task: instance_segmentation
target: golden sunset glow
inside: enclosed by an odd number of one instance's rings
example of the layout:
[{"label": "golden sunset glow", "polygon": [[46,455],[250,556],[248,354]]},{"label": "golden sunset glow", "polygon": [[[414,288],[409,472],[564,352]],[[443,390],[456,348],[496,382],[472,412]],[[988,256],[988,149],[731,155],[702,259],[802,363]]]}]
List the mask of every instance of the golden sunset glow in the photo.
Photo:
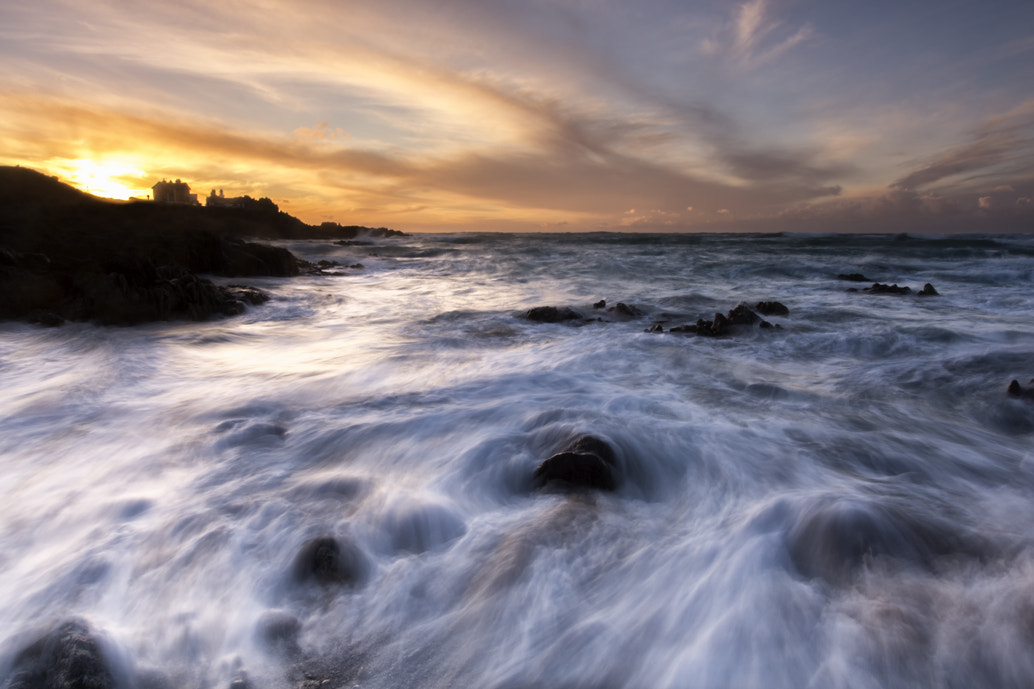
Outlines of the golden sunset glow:
[{"label": "golden sunset glow", "polygon": [[122,161],[109,160],[95,161],[91,159],[66,160],[58,159],[49,159],[44,165],[47,171],[58,176],[81,190],[99,197],[126,200],[134,197],[145,198],[150,194],[150,188],[146,184],[149,178],[144,170]]},{"label": "golden sunset glow", "polygon": [[[0,77],[0,163],[34,167],[102,197],[146,196],[156,180],[182,178],[202,197],[215,187],[235,195],[267,196],[306,222],[332,221],[420,230],[862,230],[885,222],[957,228],[990,218],[1024,223],[1034,191],[1034,95],[1029,67],[1034,48],[1020,21],[980,23],[981,31],[895,36],[876,14],[859,5],[832,11],[819,5],[782,6],[771,0],[679,10],[660,3],[587,9],[567,3],[453,3],[447,9],[414,0],[390,0],[377,6],[319,1],[301,11],[295,3],[271,0],[257,8],[191,2],[126,9],[113,0],[84,4],[46,0],[0,7],[0,50],[7,68]],[[903,5],[893,22],[908,26],[926,15],[922,7]],[[942,20],[974,24],[979,9],[963,4]],[[853,50],[878,44],[886,60],[860,60]]]}]

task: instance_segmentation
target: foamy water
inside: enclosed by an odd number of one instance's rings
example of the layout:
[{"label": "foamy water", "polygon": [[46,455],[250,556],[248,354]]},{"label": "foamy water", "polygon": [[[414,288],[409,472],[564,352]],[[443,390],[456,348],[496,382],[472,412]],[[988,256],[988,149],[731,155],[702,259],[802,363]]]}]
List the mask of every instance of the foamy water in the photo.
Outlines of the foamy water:
[{"label": "foamy water", "polygon": [[[413,236],[365,246],[289,243],[301,257],[364,265],[340,275],[252,281],[274,299],[232,320],[119,328],[74,324],[55,329],[0,323],[0,678],[9,675],[18,651],[66,619],[81,619],[100,637],[117,682],[128,687],[228,687],[246,676],[251,686],[474,687],[1026,687],[1034,685],[1034,401],[1005,395],[1009,380],[1034,378],[1034,239],[1027,237],[456,236]],[[540,462],[583,433],[607,440],[618,455],[615,493],[545,494],[532,490],[531,474]],[[779,300],[791,315],[766,317],[781,329],[748,328],[726,339],[643,332],[657,321],[666,329],[729,310],[741,301]],[[297,575],[297,554],[318,537],[334,537],[354,561],[355,581],[329,584]],[[856,271],[884,283],[936,286],[940,297],[869,295],[835,276]],[[520,317],[539,305],[567,306],[605,322],[543,324]],[[636,307],[634,318],[591,307],[599,298]]]}]

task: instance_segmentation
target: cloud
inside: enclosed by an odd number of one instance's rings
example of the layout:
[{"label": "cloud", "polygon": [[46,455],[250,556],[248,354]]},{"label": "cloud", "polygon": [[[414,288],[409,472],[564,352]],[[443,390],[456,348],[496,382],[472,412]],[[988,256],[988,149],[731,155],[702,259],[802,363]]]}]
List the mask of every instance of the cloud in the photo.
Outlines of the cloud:
[{"label": "cloud", "polygon": [[814,28],[809,22],[786,31],[782,21],[769,18],[767,0],[750,0],[736,6],[729,26],[727,30],[730,35],[730,42],[723,46],[721,39],[707,39],[704,44],[704,53],[715,54],[725,51],[743,66],[749,69],[753,69],[773,61],[814,35]]},{"label": "cloud", "polygon": [[966,178],[1018,163],[1017,168],[1028,167],[1034,160],[1031,135],[1034,128],[1034,101],[1029,101],[1005,114],[987,119],[974,133],[970,141],[950,148],[934,156],[928,161],[892,183],[891,188],[903,190],[913,190],[952,178]]}]

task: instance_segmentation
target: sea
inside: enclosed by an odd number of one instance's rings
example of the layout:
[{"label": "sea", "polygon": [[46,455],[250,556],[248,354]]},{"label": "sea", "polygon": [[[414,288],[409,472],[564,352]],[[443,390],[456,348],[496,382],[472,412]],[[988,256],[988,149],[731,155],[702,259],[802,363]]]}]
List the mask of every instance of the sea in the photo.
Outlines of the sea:
[{"label": "sea", "polygon": [[[432,234],[350,242],[284,242],[299,258],[338,262],[322,274],[245,280],[272,298],[232,319],[133,326],[0,324],[0,688],[24,687],[25,667],[63,626],[81,633],[73,647],[119,689],[324,687],[530,689],[1034,687],[1034,391],[1034,256],[1034,235],[653,235],[599,234]],[[615,491],[532,481],[538,465],[585,435],[612,448]],[[670,330],[766,300],[788,309],[714,338]],[[539,305],[570,309],[580,317],[553,323],[526,318]],[[905,295],[867,291],[875,282],[911,287]],[[928,282],[938,295],[918,296]]]}]

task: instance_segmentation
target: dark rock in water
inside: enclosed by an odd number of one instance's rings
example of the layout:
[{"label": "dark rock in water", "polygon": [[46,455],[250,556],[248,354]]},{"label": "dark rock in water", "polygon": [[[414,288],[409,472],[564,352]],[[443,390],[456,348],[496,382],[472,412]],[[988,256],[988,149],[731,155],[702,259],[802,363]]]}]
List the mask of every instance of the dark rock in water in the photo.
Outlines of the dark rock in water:
[{"label": "dark rock in water", "polygon": [[222,242],[221,251],[226,261],[221,274],[234,277],[257,276],[275,276],[286,277],[295,276],[300,273],[298,261],[287,249],[270,245],[227,239]]},{"label": "dark rock in water", "polygon": [[925,283],[923,287],[918,293],[918,296],[938,296],[939,293],[934,287],[931,283]]},{"label": "dark rock in water", "polygon": [[863,289],[864,291],[876,294],[909,294],[912,290],[907,286],[899,287],[897,284],[889,285],[878,283],[874,283],[871,287]]},{"label": "dark rock in water", "polygon": [[531,321],[546,323],[554,323],[581,318],[580,314],[567,307],[558,308],[553,306],[543,306],[539,307],[535,307],[526,312],[525,318]]},{"label": "dark rock in water", "polygon": [[51,632],[27,646],[15,656],[9,677],[3,685],[5,689],[113,689],[116,685],[115,678],[103,651],[101,641],[85,621],[73,619],[63,623]]},{"label": "dark rock in water", "polygon": [[630,318],[640,316],[641,312],[637,309],[622,302],[618,302],[615,306],[608,309],[608,311],[617,315]]},{"label": "dark rock in water", "polygon": [[789,316],[789,309],[781,303],[776,301],[763,301],[756,304],[755,308],[760,315],[771,316]]},{"label": "dark rock in water", "polygon": [[656,323],[649,327],[645,332],[652,333],[663,333],[664,331],[663,325],[660,323]]},{"label": "dark rock in water", "polygon": [[593,436],[582,436],[558,453],[553,455],[541,463],[535,470],[532,477],[534,487],[538,489],[552,489],[569,490],[575,488],[586,488],[612,491],[616,489],[616,483],[613,473],[616,463],[616,458],[612,448],[605,442]]},{"label": "dark rock in water", "polygon": [[683,325],[681,326],[677,326],[670,328],[669,333],[697,333],[697,325]]},{"label": "dark rock in water", "polygon": [[601,300],[599,301],[594,303],[593,306],[594,309],[602,309],[606,307],[606,300]]},{"label": "dark rock in water", "polygon": [[337,539],[328,536],[313,539],[305,543],[295,560],[293,568],[294,578],[300,582],[314,581],[323,586],[338,585],[354,585],[360,583],[365,571],[364,559],[357,546],[349,542],[342,544]]},{"label": "dark rock in water", "polygon": [[1012,396],[1034,399],[1034,379],[1032,379],[1028,384],[1028,388],[1024,389],[1018,381],[1019,380],[1012,380],[1007,389],[1007,393]]},{"label": "dark rock in water", "polygon": [[263,613],[259,619],[256,628],[255,637],[265,649],[279,655],[288,656],[294,656],[300,653],[298,642],[301,624],[297,617],[281,610],[271,610]]},{"label": "dark rock in water", "polygon": [[852,273],[850,274],[838,274],[837,279],[846,281],[857,282],[873,282],[872,280],[863,275],[859,273]]},{"label": "dark rock in water", "polygon": [[728,312],[727,320],[732,325],[752,325],[760,320],[759,316],[748,307],[746,303],[742,302]]},{"label": "dark rock in water", "polygon": [[714,320],[709,322],[702,319],[698,320],[696,326],[696,331],[697,335],[709,337],[718,337],[728,334],[730,324],[727,318],[720,313],[715,313]]},{"label": "dark rock in water", "polygon": [[961,537],[951,532],[951,525],[930,520],[923,522],[903,509],[860,500],[832,499],[817,503],[801,515],[788,534],[789,554],[796,569],[805,577],[822,579],[832,584],[844,584],[864,569],[878,562],[899,567],[915,567],[931,571],[937,557],[954,554],[970,554],[973,549],[964,545]]}]

